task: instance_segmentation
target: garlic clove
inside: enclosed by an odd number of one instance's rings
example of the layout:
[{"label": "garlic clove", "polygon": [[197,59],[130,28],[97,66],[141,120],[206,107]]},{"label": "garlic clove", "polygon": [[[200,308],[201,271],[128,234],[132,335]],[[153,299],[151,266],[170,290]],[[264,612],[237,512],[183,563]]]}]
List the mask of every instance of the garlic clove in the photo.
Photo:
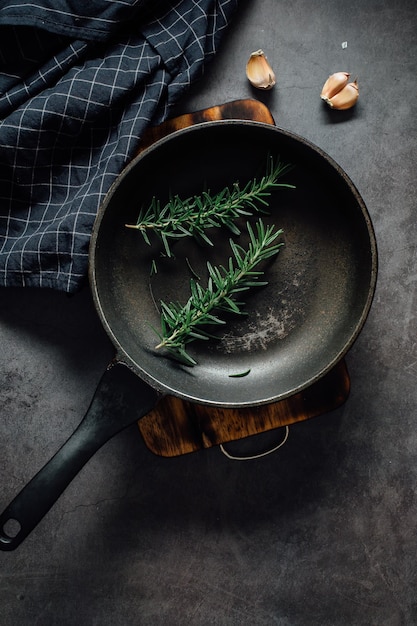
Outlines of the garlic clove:
[{"label": "garlic clove", "polygon": [[250,83],[256,88],[266,90],[271,89],[276,83],[276,77],[263,51],[260,49],[250,54],[246,67],[246,75]]},{"label": "garlic clove", "polygon": [[336,72],[328,77],[328,78],[324,84],[321,93],[321,98],[326,102],[335,95],[343,89],[347,84],[350,77],[350,73],[344,72]]},{"label": "garlic clove", "polygon": [[356,79],[354,82],[349,83],[340,91],[328,100],[326,101],[329,106],[334,109],[341,110],[345,110],[349,109],[355,105],[359,97],[359,91],[357,81]]}]

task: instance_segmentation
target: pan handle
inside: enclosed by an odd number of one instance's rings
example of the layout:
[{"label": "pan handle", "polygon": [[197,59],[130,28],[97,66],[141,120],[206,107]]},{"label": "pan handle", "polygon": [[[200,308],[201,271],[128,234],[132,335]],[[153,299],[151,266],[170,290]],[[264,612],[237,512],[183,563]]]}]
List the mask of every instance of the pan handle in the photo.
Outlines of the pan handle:
[{"label": "pan handle", "polygon": [[18,547],[46,514],[80,470],[101,446],[120,431],[150,412],[160,397],[159,393],[143,381],[123,363],[114,362],[108,368],[102,377],[86,414],[79,426],[59,450],[21,491],[0,516],[0,550],[11,551]]}]

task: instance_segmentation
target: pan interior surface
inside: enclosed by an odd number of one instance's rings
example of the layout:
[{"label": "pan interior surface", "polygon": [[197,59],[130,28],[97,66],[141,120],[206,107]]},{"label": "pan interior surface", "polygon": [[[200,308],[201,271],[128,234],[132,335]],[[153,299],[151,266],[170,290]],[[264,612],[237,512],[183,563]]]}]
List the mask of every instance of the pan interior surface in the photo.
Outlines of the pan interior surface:
[{"label": "pan interior surface", "polygon": [[[142,378],[161,391],[191,400],[219,406],[242,406],[267,403],[285,398],[309,386],[330,370],[349,350],[364,324],[370,308],[375,287],[377,268],[376,244],[371,221],[360,195],[343,171],[325,154],[301,138],[272,126],[254,122],[208,122],[176,133],[147,150],[126,169],[103,203],[95,225],[90,252],[90,279],[97,310],[120,358],[129,364]],[[182,199],[206,190],[215,193],[239,180],[240,185],[264,174],[269,156],[293,167],[281,181],[295,185],[294,189],[277,189],[272,194],[262,221],[284,231],[280,239],[284,244],[279,253],[264,269],[268,285],[243,293],[246,316],[228,316],[226,325],[216,328],[217,339],[189,343],[189,351],[199,364],[193,367],[182,366],[155,350],[158,338],[153,328],[160,328],[159,300],[187,302],[190,278],[198,274],[204,286],[207,277],[206,262],[226,264],[231,253],[229,245],[230,232],[223,229],[210,232],[215,246],[206,246],[188,238],[182,238],[174,245],[175,259],[161,258],[161,245],[147,246],[140,233],[125,226],[136,222],[140,207],[148,204],[154,195],[163,202],[177,193]],[[236,241],[246,246],[246,219],[239,224],[242,234]],[[152,272],[152,260],[156,260],[158,272]],[[248,218],[253,224],[260,216]]]}]

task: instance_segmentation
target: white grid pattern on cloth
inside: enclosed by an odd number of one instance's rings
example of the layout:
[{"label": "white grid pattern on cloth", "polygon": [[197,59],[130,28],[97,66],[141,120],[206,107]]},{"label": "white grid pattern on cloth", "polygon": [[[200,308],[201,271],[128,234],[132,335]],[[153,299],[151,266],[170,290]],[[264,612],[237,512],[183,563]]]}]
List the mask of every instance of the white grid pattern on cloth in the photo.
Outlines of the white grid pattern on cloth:
[{"label": "white grid pattern on cloth", "polygon": [[[171,3],[158,18],[142,26],[141,32],[121,37],[117,42],[101,46],[75,45],[73,59],[65,58],[64,69],[57,80],[56,62],[50,60],[55,70],[38,71],[38,84],[32,72],[29,86],[17,85],[13,87],[15,96],[19,92],[19,105],[0,121],[0,285],[50,287],[72,293],[81,287],[87,275],[89,239],[98,208],[110,186],[136,152],[145,128],[165,120],[172,106],[195,79],[201,76],[205,62],[216,53],[218,45],[236,7],[238,0],[183,0]],[[60,62],[63,55],[54,55]],[[40,89],[39,80],[46,87]]]}]

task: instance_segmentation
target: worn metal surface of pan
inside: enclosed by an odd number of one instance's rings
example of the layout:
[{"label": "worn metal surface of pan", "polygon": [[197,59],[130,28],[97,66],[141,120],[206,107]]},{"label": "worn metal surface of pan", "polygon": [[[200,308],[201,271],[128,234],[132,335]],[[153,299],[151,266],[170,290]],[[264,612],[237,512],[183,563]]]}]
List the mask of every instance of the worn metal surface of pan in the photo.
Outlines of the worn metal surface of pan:
[{"label": "worn metal surface of pan", "polygon": [[[110,190],[97,217],[90,248],[90,280],[97,312],[116,349],[116,359],[104,374],[86,416],[68,441],[23,489],[0,516],[0,550],[14,550],[35,527],[86,462],[111,437],[152,410],[159,399],[166,394],[209,405],[225,407],[246,407],[274,402],[298,393],[324,376],[349,351],[366,321],[373,298],[377,275],[377,251],[374,231],[367,209],[357,189],[340,167],[319,149],[298,136],[263,123],[231,120],[205,123],[181,130],[154,144],[130,164]],[[139,232],[126,228],[125,223],[135,223],[140,207],[156,195],[162,202],[174,193],[186,198],[207,188],[213,193],[238,181],[242,184],[264,173],[268,156],[294,166],[284,179],[296,189],[279,189],[273,192],[264,221],[283,230],[284,245],[277,257],[264,269],[268,285],[245,294],[247,316],[231,318],[218,338],[209,342],[195,341],[189,349],[198,364],[194,367],[181,366],[155,350],[157,338],[152,328],[159,325],[158,300],[188,300],[190,269],[204,279],[207,261],[224,264],[230,255],[229,234],[221,230],[213,235],[214,247],[203,246],[185,237],[175,244],[175,259],[158,259],[158,273],[151,275],[151,264],[156,251],[145,244]],[[245,234],[240,235],[240,243],[245,246]],[[249,372],[245,377],[233,377],[241,372]]]}]

